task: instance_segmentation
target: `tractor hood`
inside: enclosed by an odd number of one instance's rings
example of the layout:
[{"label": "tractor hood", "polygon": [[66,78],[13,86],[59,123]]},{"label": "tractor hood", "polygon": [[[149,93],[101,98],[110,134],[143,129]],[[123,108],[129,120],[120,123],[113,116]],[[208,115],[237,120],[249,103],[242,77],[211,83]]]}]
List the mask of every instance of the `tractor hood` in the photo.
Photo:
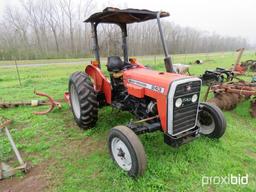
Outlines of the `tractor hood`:
[{"label": "tractor hood", "polygon": [[131,87],[135,89],[142,90],[142,88],[144,93],[145,91],[145,95],[151,95],[152,91],[155,93],[159,94],[167,95],[171,83],[177,80],[192,78],[194,78],[194,77],[172,73],[155,71],[150,69],[144,68],[136,68],[134,69],[130,69],[124,72],[123,78],[125,86],[129,88]]}]

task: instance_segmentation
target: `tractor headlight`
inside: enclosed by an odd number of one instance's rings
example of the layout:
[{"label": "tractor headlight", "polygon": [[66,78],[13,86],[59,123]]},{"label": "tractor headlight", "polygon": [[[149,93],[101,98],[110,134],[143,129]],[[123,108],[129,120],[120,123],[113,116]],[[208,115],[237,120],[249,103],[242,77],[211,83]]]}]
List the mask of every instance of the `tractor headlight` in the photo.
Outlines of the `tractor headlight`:
[{"label": "tractor headlight", "polygon": [[191,101],[194,103],[197,101],[198,97],[197,93],[196,95],[195,93],[192,97]]},{"label": "tractor headlight", "polygon": [[182,103],[183,102],[181,98],[178,98],[175,103],[175,105],[177,108],[181,107]]}]

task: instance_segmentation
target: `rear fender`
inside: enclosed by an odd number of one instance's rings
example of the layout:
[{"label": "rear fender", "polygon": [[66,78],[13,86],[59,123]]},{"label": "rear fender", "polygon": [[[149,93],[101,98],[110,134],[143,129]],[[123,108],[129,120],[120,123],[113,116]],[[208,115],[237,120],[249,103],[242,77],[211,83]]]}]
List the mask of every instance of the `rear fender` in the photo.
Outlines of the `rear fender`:
[{"label": "rear fender", "polygon": [[103,92],[105,96],[106,102],[109,104],[111,104],[112,100],[111,102],[112,95],[111,90],[112,90],[110,81],[107,79],[99,68],[93,65],[87,65],[85,69],[85,73],[89,75],[92,79],[93,80],[94,88],[96,92]]}]

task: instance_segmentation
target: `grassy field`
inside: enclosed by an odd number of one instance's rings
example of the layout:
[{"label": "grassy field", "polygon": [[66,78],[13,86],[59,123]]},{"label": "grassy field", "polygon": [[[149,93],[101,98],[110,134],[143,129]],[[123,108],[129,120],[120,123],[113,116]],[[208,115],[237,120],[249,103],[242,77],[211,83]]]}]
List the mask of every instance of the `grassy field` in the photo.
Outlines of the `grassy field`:
[{"label": "grassy field", "polygon": [[[226,133],[218,142],[202,137],[175,150],[164,143],[162,133],[158,132],[139,136],[147,152],[148,166],[145,175],[137,180],[131,179],[113,163],[108,152],[106,143],[108,132],[110,128],[121,124],[125,124],[133,117],[127,113],[113,110],[109,107],[100,109],[98,122],[95,128],[85,131],[79,129],[74,122],[69,106],[63,103],[63,108],[44,116],[38,116],[31,114],[39,108],[22,107],[0,111],[0,115],[13,120],[13,124],[10,126],[11,132],[19,148],[26,160],[32,163],[35,169],[41,167],[40,171],[46,175],[48,187],[46,191],[72,192],[93,191],[143,191],[147,192],[160,191],[233,191],[256,192],[256,119],[252,119],[249,114],[249,102],[243,102],[233,111],[224,113],[228,124]],[[63,98],[63,94],[67,89],[68,79],[71,73],[84,70],[86,63],[78,65],[51,65],[36,67],[21,67],[20,70],[22,86],[19,85],[15,68],[0,68],[0,101],[30,100],[37,97],[32,94],[34,89],[48,93],[57,99]],[[213,53],[215,54],[179,55],[174,56],[174,63],[189,63],[199,59],[206,60],[203,65],[192,64],[190,72],[195,75],[202,74],[205,69],[213,69],[218,66],[228,68],[234,63],[235,57],[234,53]],[[202,176],[220,176],[224,177],[230,175],[249,175],[249,185],[233,185],[229,184],[217,185],[202,185]],[[14,157],[6,138],[0,135],[0,161],[14,163]],[[157,70],[164,71],[162,60],[157,55],[156,59],[151,57],[139,57],[139,61]],[[55,59],[46,61],[23,61],[17,63],[56,63]],[[256,58],[252,53],[248,52],[243,55],[243,60]],[[17,177],[17,183],[27,176],[20,173]],[[83,59],[73,59],[66,61],[62,60],[58,62],[81,61]],[[12,61],[5,62],[1,60],[0,65],[12,64]],[[207,88],[203,87],[202,96]],[[0,192],[3,184],[0,180]],[[251,77],[245,77],[248,81]]]}]

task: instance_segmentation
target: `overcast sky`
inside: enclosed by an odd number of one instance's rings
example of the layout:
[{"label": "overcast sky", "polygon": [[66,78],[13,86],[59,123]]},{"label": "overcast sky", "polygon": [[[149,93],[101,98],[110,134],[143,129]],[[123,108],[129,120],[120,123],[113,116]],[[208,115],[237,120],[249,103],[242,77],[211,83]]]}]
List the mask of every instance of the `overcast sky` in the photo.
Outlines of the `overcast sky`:
[{"label": "overcast sky", "polygon": [[[219,34],[231,36],[239,36],[244,37],[248,39],[250,43],[256,44],[256,18],[255,14],[256,6],[256,0],[186,0],[109,0],[95,0],[99,11],[104,5],[111,6],[118,6],[116,5],[124,6],[132,8],[139,8],[155,10],[162,10],[170,12],[170,16],[168,19],[182,26],[188,26],[193,27],[197,29],[204,30],[211,32],[215,32]],[[4,6],[10,4],[14,5],[18,4],[19,0],[0,0],[0,10],[2,13]],[[78,1],[80,0],[73,0]]]}]

